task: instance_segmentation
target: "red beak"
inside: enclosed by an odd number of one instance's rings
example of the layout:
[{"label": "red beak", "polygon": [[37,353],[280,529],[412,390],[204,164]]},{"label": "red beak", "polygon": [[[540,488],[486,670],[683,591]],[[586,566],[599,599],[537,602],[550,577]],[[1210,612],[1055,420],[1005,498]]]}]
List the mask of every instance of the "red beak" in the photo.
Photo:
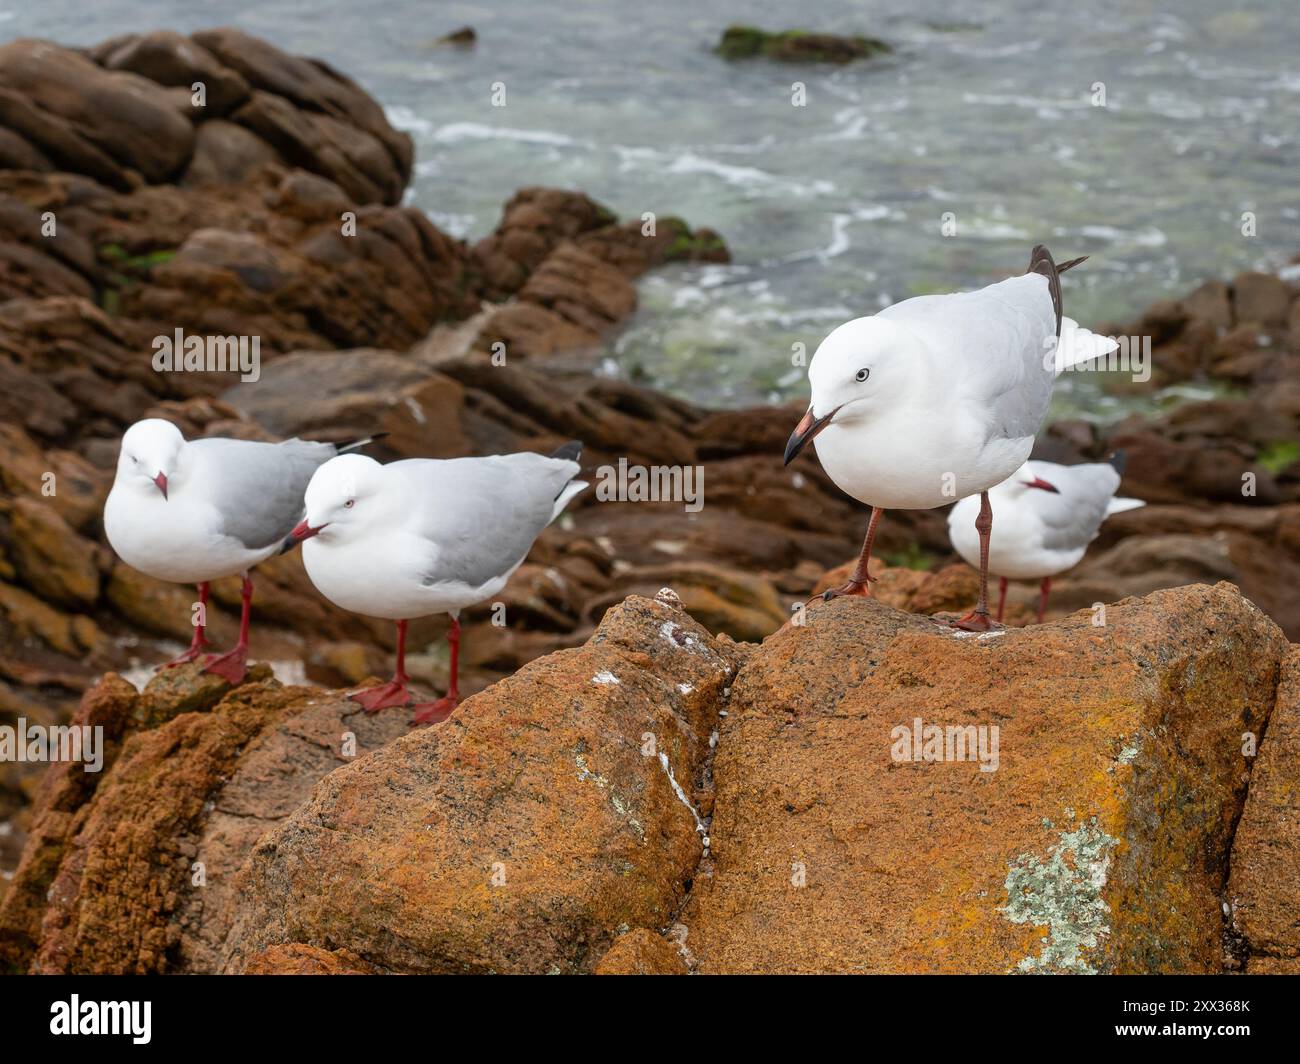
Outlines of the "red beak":
[{"label": "red beak", "polygon": [[160,471],[153,480],[157,486],[166,501],[168,497],[168,483],[166,475]]},{"label": "red beak", "polygon": [[280,553],[287,552],[300,543],[319,534],[326,525],[314,528],[304,519],[291,531],[284,541]]},{"label": "red beak", "polygon": [[1050,493],[1059,494],[1059,490],[1055,486],[1041,478],[1036,478],[1030,481],[1025,482],[1027,486],[1050,492]]}]

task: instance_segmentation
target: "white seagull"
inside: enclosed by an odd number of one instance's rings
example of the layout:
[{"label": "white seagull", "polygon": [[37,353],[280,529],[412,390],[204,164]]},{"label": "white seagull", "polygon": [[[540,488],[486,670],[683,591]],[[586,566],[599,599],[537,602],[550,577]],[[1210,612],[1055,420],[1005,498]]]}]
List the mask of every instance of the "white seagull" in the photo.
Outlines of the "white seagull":
[{"label": "white seagull", "polygon": [[[997,620],[1002,621],[1008,579],[1041,579],[1038,622],[1044,619],[1052,576],[1070,569],[1080,561],[1107,516],[1146,505],[1142,500],[1116,497],[1124,466],[1124,453],[1118,450],[1107,462],[1066,466],[1040,461],[1028,462],[1010,478],[988,492],[999,516],[996,533],[989,538],[988,570],[1001,578]],[[969,527],[977,509],[973,496],[960,500],[949,514],[949,532],[953,547],[969,565],[979,565],[980,543]]]},{"label": "white seagull", "polygon": [[224,438],[203,438],[188,442],[177,427],[166,420],[150,418],[132,424],[123,437],[114,484],[104,507],[104,529],[112,549],[131,567],[160,580],[198,585],[200,607],[190,648],[167,666],[196,660],[209,645],[205,637],[209,582],[240,573],[243,577],[240,631],[236,646],[226,654],[209,658],[204,669],[239,684],[246,673],[252,583],[248,570],[281,550],[285,537],[302,516],[304,490],[317,468],[341,452],[379,437],[339,447],[332,444],[294,439],[275,444]]},{"label": "white seagull", "polygon": [[[576,480],[582,444],[574,440],[548,456],[532,453],[446,460],[411,459],[383,465],[360,455],[341,456],[322,465],[306,489],[306,517],[290,534],[285,546],[302,541],[305,567],[316,588],[333,603],[354,613],[397,621],[396,675],[390,682],[348,696],[371,712],[397,705],[416,709],[415,723],[444,720],[458,706],[459,611],[496,595],[523,561],[540,533],[587,484]],[[447,696],[433,703],[412,703],[404,661],[408,620],[439,613],[449,613],[450,681]]]},{"label": "white seagull", "polygon": [[[992,518],[987,490],[1009,477],[1028,459],[1036,434],[1047,415],[1055,377],[1067,367],[1115,351],[1116,342],[1093,334],[1063,316],[1059,273],[1084,261],[1080,258],[1057,266],[1045,246],[1034,247],[1028,272],[973,292],[912,298],[838,327],[821,343],[810,365],[811,405],[789,439],[784,455],[787,465],[813,438],[822,467],[844,492],[873,508],[862,551],[851,580],[824,595],[869,595],[868,561],[877,526],[884,509],[932,509],[971,495],[982,496],[975,526],[986,550]],[[987,564],[983,564],[978,605],[953,625],[982,632],[994,626],[987,609]]]}]

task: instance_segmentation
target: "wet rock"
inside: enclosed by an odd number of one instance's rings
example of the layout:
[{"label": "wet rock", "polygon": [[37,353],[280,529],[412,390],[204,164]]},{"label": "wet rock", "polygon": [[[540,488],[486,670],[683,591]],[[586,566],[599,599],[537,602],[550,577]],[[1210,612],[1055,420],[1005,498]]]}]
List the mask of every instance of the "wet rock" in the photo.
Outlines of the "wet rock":
[{"label": "wet rock", "polygon": [[464,26],[437,39],[434,43],[441,45],[450,45],[460,47],[471,47],[477,43],[477,33],[471,26]]},{"label": "wet rock", "polygon": [[[811,608],[806,625],[784,629],[747,661],[735,684],[713,767],[712,875],[698,875],[686,913],[687,943],[703,972],[1208,972],[1221,967],[1221,898],[1234,822],[1242,806],[1250,770],[1241,750],[1241,733],[1262,728],[1272,708],[1285,638],[1229,584],[1164,592],[1107,606],[1105,628],[1084,617],[989,637],[959,636],[875,602],[844,598]],[[972,751],[963,760],[915,761],[909,734],[918,719],[925,725],[999,728],[997,770],[983,772]],[[991,733],[986,732],[983,765],[991,764]]]},{"label": "wet rock", "polygon": [[768,32],[751,26],[733,25],[725,30],[715,50],[723,59],[734,60],[760,57],[790,62],[828,62],[841,64],[872,56],[891,52],[892,48],[880,39],[862,36],[842,36],[793,30],[777,32]]}]

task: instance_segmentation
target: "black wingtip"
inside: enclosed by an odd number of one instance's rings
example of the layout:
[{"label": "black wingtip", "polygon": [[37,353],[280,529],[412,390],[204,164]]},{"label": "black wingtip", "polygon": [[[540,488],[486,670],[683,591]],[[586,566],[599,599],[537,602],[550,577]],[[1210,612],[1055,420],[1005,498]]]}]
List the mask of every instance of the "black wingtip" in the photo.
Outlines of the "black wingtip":
[{"label": "black wingtip", "polygon": [[1117,449],[1112,454],[1107,457],[1106,461],[1122,476],[1125,472],[1127,460],[1126,452],[1122,449]]},{"label": "black wingtip", "polygon": [[578,461],[583,449],[583,445],[582,441],[576,440],[572,440],[565,443],[552,452],[548,457],[559,459]]}]

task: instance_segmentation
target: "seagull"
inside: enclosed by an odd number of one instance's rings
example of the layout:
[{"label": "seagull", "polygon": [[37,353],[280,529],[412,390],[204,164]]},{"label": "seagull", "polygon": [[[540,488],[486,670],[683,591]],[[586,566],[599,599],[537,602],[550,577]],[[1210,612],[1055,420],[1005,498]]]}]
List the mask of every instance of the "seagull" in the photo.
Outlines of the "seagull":
[{"label": "seagull", "polygon": [[[1036,434],[1047,415],[1055,377],[1066,368],[1116,350],[1116,341],[1094,335],[1063,316],[1059,274],[1081,263],[1083,257],[1058,265],[1042,245],[1033,248],[1028,272],[972,292],[912,298],[839,326],[821,343],[810,364],[811,404],[784,449],[787,466],[813,438],[822,467],[843,491],[872,508],[859,561],[849,581],[823,596],[869,595],[868,561],[879,521],[885,509],[929,509],[978,493],[982,503],[974,525],[986,553],[993,518],[987,490],[1011,476],[1028,459]],[[982,563],[979,599],[973,610],[950,623],[967,631],[986,631],[994,627],[987,609],[987,565]]]},{"label": "seagull", "polygon": [[197,660],[209,646],[205,633],[210,581],[242,574],[240,634],[233,650],[208,658],[203,669],[238,685],[246,674],[252,583],[248,570],[280,551],[286,535],[302,517],[304,490],[316,469],[340,453],[378,439],[378,435],[343,446],[293,439],[276,444],[225,438],[205,438],[188,441],[174,424],[154,417],[134,423],[123,436],[114,483],[105,505],[104,528],[111,547],[126,564],[149,576],[169,582],[197,584],[200,607],[190,648],[163,668]]},{"label": "seagull", "polygon": [[[459,612],[500,592],[541,533],[588,484],[577,480],[582,443],[572,440],[548,456],[526,453],[446,460],[410,459],[383,465],[361,455],[344,455],[323,464],[306,487],[306,517],[288,536],[286,548],[302,541],[304,565],[317,590],[333,603],[354,613],[397,621],[396,667],[393,681],[348,695],[371,713],[387,707],[408,706],[416,711],[415,724],[445,720],[458,705]],[[449,613],[450,682],[446,696],[433,703],[413,703],[404,664],[408,620],[438,613]]]},{"label": "seagull", "polygon": [[[1052,577],[1078,564],[1107,516],[1146,505],[1142,500],[1116,497],[1124,467],[1125,454],[1119,450],[1106,462],[1066,466],[1040,461],[1028,462],[1009,479],[988,491],[999,514],[998,532],[989,539],[988,570],[1001,578],[997,621],[1002,621],[1008,579],[1041,579],[1038,622],[1043,623]],[[968,527],[976,511],[974,496],[960,500],[949,514],[949,533],[954,550],[970,565],[979,565],[980,545]]]}]

